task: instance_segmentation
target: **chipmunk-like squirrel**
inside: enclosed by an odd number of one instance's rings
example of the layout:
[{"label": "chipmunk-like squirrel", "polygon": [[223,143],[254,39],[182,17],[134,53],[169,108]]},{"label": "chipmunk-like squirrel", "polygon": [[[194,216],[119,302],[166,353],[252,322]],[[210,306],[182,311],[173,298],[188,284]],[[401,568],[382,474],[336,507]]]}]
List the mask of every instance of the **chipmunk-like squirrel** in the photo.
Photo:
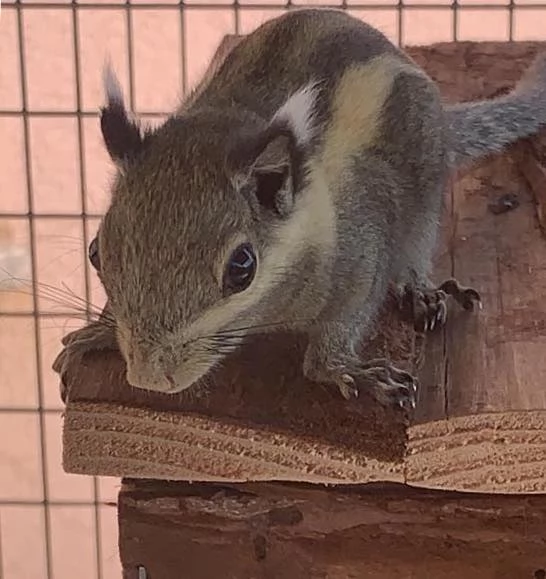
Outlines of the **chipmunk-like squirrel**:
[{"label": "chipmunk-like squirrel", "polygon": [[128,383],[138,388],[173,393],[189,388],[214,368],[251,333],[291,328],[304,331],[309,337],[302,373],[312,381],[337,385],[346,398],[367,388],[381,404],[415,405],[416,379],[383,360],[361,360],[355,347],[368,333],[391,285],[413,305],[415,324],[429,330],[445,322],[447,294],[468,310],[481,300],[478,292],[450,280],[437,287],[428,278],[449,172],[464,162],[475,160],[537,132],[546,122],[546,58],[539,56],[512,93],[492,100],[448,106],[442,103],[437,86],[413,60],[377,30],[339,9],[298,9],[268,21],[238,43],[213,74],[209,83],[158,128],[143,130],[127,113],[120,87],[111,68],[105,68],[106,106],[102,109],[101,128],[106,148],[118,168],[110,206],[88,253],[105,289],[108,301],[102,319],[68,335],[53,368],[62,374],[68,359],[89,350],[119,348],[126,362]]}]

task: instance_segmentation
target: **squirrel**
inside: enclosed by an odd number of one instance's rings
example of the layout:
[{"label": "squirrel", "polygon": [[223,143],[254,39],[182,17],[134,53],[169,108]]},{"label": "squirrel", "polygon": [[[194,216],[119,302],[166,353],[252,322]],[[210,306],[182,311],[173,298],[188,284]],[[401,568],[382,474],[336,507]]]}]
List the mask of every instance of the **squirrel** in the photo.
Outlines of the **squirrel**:
[{"label": "squirrel", "polygon": [[336,387],[347,400],[366,390],[381,404],[415,408],[418,380],[386,359],[364,360],[357,353],[357,345],[369,335],[390,287],[394,287],[400,300],[412,305],[414,326],[428,332],[446,322],[446,301],[450,296],[468,311],[481,304],[480,293],[451,279],[437,286],[429,278],[448,179],[454,169],[500,151],[518,139],[537,133],[546,123],[546,56],[539,55],[512,92],[490,100],[451,105],[443,104],[437,85],[407,54],[376,29],[338,8],[300,8],[269,20],[240,40],[215,69],[211,77],[157,129],[144,128],[127,112],[120,86],[111,67],[105,66],[106,105],[101,109],[101,129],[105,147],[117,169],[110,205],[89,248],[89,258],[104,287],[108,301],[100,319],[64,337],[64,348],[52,366],[62,377],[67,361],[90,350],[119,349],[127,365],[126,377],[131,386],[167,393],[178,393],[194,385],[254,333],[291,329],[305,332],[309,340],[301,368],[306,379]]}]

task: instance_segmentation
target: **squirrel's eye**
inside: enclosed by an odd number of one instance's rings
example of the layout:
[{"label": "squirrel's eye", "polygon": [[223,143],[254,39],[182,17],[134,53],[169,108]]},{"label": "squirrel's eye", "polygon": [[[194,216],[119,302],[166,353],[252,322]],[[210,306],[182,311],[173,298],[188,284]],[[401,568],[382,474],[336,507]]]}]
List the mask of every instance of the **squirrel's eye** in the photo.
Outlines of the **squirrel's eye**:
[{"label": "squirrel's eye", "polygon": [[100,263],[97,238],[95,237],[89,245],[88,252],[88,257],[93,267],[98,271],[100,270]]},{"label": "squirrel's eye", "polygon": [[257,263],[256,257],[251,245],[246,243],[239,246],[231,255],[227,264],[224,280],[224,290],[231,293],[244,291],[252,283],[256,271]]}]

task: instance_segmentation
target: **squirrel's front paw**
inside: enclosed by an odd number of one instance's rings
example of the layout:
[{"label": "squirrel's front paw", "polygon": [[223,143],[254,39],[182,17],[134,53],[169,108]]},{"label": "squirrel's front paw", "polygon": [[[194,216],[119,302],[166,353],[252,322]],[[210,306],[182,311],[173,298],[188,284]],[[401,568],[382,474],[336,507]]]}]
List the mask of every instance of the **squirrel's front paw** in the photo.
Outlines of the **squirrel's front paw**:
[{"label": "squirrel's front paw", "polygon": [[410,306],[414,327],[417,332],[433,331],[437,327],[443,326],[447,319],[447,295],[444,291],[437,289],[422,290],[418,288],[407,287],[405,298],[410,301]]},{"label": "squirrel's front paw", "polygon": [[466,310],[472,311],[476,303],[481,310],[482,304],[480,295],[474,288],[461,286],[454,278],[445,281],[439,287],[426,289],[408,285],[404,287],[401,306],[408,302],[411,312],[415,330],[419,332],[433,331],[437,327],[444,325],[447,318],[447,299],[449,295]]},{"label": "squirrel's front paw", "polygon": [[358,396],[359,390],[364,389],[370,391],[376,400],[385,406],[397,405],[405,409],[415,409],[418,383],[417,379],[407,372],[397,368],[384,359],[375,359],[364,363],[352,364],[353,368],[341,374],[336,382],[342,395],[347,399],[353,396]]},{"label": "squirrel's front paw", "polygon": [[375,399],[383,405],[388,406],[396,405],[407,410],[415,408],[418,383],[417,379],[410,374],[393,366],[387,359],[375,359],[364,363],[357,360],[347,361],[339,365],[325,365],[320,368],[316,366],[312,368],[307,364],[303,366],[306,376],[313,381],[336,384],[344,398],[357,397],[361,389],[370,392]]},{"label": "squirrel's front paw", "polygon": [[109,327],[97,322],[92,323],[80,329],[71,332],[62,338],[62,344],[65,346],[57,356],[52,365],[52,369],[60,376],[60,393],[63,403],[66,403],[68,390],[64,379],[68,365],[76,363],[88,352],[95,350],[116,349],[116,340],[113,328]]}]

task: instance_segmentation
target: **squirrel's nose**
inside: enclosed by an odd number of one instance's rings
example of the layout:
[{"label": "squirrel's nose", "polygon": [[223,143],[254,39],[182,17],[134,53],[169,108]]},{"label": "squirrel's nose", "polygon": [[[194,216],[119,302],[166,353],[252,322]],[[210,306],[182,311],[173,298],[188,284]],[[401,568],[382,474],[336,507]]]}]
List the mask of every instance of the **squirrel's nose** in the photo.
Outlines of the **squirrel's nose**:
[{"label": "squirrel's nose", "polygon": [[142,365],[128,364],[126,376],[129,383],[135,387],[152,391],[170,393],[177,390],[177,382],[172,372],[166,369],[159,370],[159,373],[154,372],[152,368],[146,365]]}]

